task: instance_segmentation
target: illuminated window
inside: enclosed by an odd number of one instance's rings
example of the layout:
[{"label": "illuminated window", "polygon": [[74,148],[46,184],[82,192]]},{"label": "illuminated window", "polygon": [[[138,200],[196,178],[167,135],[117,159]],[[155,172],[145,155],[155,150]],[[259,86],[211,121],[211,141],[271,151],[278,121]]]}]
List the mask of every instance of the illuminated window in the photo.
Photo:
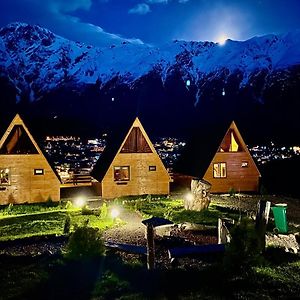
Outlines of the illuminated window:
[{"label": "illuminated window", "polygon": [[241,167],[243,168],[248,167],[248,161],[242,161]]},{"label": "illuminated window", "polygon": [[44,169],[34,169],[34,175],[44,175]]},{"label": "illuminated window", "polygon": [[222,163],[215,163],[213,166],[213,177],[216,178],[226,178],[227,174],[226,169],[226,163],[224,162],[220,162]]},{"label": "illuminated window", "polygon": [[156,171],[156,166],[149,166],[149,171]]},{"label": "illuminated window", "polygon": [[116,166],[118,167],[114,167],[114,181],[129,181],[130,179],[130,167],[128,166]]},{"label": "illuminated window", "polygon": [[0,169],[0,185],[10,185],[10,169],[6,168],[2,169]]},{"label": "illuminated window", "polygon": [[219,152],[239,152],[244,151],[242,146],[241,143],[233,130],[229,130],[227,134],[225,136],[223,140],[219,149]]}]

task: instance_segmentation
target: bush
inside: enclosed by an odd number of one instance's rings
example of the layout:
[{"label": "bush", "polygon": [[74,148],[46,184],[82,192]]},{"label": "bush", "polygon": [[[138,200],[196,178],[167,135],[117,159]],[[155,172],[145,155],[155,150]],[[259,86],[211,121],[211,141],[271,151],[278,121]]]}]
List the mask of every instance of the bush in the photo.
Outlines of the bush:
[{"label": "bush", "polygon": [[243,219],[240,224],[235,225],[230,231],[231,235],[231,241],[226,250],[224,260],[224,267],[226,271],[233,272],[239,272],[248,271],[250,267],[262,264],[264,262],[262,254],[258,235],[255,229],[255,224],[251,220],[247,219]]},{"label": "bush", "polygon": [[108,214],[108,210],[107,205],[106,203],[103,203],[102,207],[101,205],[100,216],[103,220],[104,219],[106,218]]},{"label": "bush", "polygon": [[68,243],[66,247],[65,256],[67,259],[76,260],[81,260],[90,259],[98,257],[103,256],[105,252],[105,248],[101,233],[99,229],[86,226],[80,226],[82,227],[77,227],[70,237]]},{"label": "bush", "polygon": [[229,191],[230,198],[231,197],[235,197],[236,194],[236,190],[234,188],[230,188]]},{"label": "bush", "polygon": [[71,223],[71,218],[69,214],[67,214],[65,221],[63,233],[65,234],[69,234],[70,233]]},{"label": "bush", "polygon": [[94,213],[92,209],[90,209],[87,205],[83,207],[81,211],[82,215],[93,215]]},{"label": "bush", "polygon": [[73,205],[71,201],[67,201],[66,206],[65,204],[65,209],[68,210],[72,209],[73,207]]}]

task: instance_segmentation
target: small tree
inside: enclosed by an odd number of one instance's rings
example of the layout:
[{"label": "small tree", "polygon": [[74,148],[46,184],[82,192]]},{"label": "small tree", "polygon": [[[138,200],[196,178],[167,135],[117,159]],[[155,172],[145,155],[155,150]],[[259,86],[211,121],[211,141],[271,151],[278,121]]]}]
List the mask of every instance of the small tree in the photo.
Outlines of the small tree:
[{"label": "small tree", "polygon": [[77,227],[70,237],[68,243],[66,247],[65,256],[67,259],[74,260],[82,260],[91,259],[103,256],[105,253],[105,248],[101,233],[99,229],[86,226],[80,226],[82,227]]},{"label": "small tree", "polygon": [[248,219],[243,219],[240,223],[234,226],[230,232],[231,234],[231,241],[226,251],[224,259],[224,266],[227,271],[232,272],[240,272],[247,271],[251,266],[260,265],[263,261],[263,257],[261,251],[258,234],[256,232],[254,223]]}]

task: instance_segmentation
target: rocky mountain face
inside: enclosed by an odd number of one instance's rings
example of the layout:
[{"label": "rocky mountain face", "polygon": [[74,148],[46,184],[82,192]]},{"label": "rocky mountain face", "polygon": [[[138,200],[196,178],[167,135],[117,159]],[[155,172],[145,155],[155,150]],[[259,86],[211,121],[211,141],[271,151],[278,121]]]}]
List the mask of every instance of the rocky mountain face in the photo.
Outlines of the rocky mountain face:
[{"label": "rocky mountain face", "polygon": [[120,124],[126,119],[139,115],[156,134],[185,134],[193,128],[201,130],[218,123],[226,123],[234,119],[257,141],[270,135],[292,138],[300,127],[297,120],[300,106],[300,31],[279,35],[268,35],[241,42],[228,40],[224,46],[210,42],[196,42],[174,41],[159,48],[147,45],[138,45],[125,42],[105,48],[98,48],[67,40],[41,27],[20,23],[14,23],[0,29],[0,87],[2,92],[0,98],[1,109],[0,116],[5,119],[10,112],[20,111],[36,119],[43,119],[52,128],[78,129],[89,132],[102,130]]}]

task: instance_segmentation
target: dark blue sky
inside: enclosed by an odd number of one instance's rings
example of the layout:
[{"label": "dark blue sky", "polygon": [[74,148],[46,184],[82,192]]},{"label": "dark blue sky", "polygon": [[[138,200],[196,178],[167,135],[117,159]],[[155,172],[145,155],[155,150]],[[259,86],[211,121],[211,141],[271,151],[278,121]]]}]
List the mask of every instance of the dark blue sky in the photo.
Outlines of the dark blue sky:
[{"label": "dark blue sky", "polygon": [[40,25],[49,29],[57,34],[70,39],[96,45],[102,45],[123,39],[127,39],[139,43],[146,43],[158,45],[174,39],[219,41],[224,38],[244,40],[257,35],[285,32],[300,28],[300,0],[169,0],[28,0],[1,0],[0,5],[0,26],[4,26],[10,22],[19,21]]}]

